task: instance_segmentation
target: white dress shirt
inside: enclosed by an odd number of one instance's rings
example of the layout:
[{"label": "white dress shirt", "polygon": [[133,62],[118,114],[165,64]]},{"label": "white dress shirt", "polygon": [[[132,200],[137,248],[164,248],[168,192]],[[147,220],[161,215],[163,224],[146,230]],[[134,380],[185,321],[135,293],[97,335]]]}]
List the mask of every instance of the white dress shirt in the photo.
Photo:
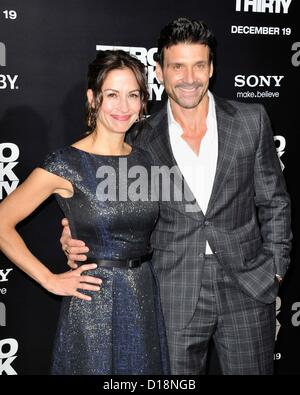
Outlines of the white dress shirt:
[{"label": "white dress shirt", "polygon": [[[167,107],[170,141],[174,157],[185,180],[194,196],[204,215],[205,215],[211,194],[216,171],[218,154],[218,140],[217,123],[214,98],[212,94],[208,91],[209,102],[208,113],[206,121],[207,128],[206,132],[201,141],[199,156],[195,153],[181,136],[183,133],[182,127],[174,120],[169,100]],[[213,254],[209,245],[206,241],[206,254]]]}]

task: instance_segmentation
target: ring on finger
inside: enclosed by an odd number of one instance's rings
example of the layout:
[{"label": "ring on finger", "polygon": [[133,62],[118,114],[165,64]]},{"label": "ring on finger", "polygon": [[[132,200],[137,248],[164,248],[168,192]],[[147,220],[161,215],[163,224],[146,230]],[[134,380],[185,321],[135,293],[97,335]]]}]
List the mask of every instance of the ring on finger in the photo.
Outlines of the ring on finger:
[{"label": "ring on finger", "polygon": [[64,253],[67,255],[71,254],[70,253],[70,249],[69,251],[68,247],[65,247],[64,249]]}]

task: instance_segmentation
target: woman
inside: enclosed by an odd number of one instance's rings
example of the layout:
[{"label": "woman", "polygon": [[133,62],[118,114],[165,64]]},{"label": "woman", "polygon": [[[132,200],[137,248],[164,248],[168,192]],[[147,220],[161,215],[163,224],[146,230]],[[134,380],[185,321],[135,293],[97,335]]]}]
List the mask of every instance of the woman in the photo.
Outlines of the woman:
[{"label": "woman", "polygon": [[[134,201],[129,196],[133,189],[127,183],[127,177],[123,177],[125,165],[128,171],[135,166],[142,166],[150,174],[150,166],[145,152],[129,145],[124,141],[125,133],[138,119],[144,115],[148,96],[143,64],[123,51],[99,51],[95,60],[89,65],[87,97],[88,101],[88,123],[91,133],[71,146],[64,147],[50,154],[40,168],[35,169],[25,182],[3,201],[0,207],[1,226],[0,247],[9,259],[46,289],[54,294],[66,296],[63,300],[53,355],[52,374],[169,374],[169,365],[163,320],[158,295],[158,290],[150,263],[149,236],[158,216],[158,203],[149,197]],[[52,193],[56,194],[56,198],[69,222],[73,234],[87,241],[89,247],[88,262],[71,271],[57,275],[53,273],[28,250],[15,228],[18,222],[24,219]]]}]

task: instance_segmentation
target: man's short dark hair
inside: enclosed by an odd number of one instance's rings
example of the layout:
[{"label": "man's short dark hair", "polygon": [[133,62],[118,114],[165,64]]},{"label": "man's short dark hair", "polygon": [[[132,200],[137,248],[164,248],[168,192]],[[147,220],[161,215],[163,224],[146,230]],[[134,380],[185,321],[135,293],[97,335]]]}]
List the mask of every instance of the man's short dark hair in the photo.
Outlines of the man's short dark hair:
[{"label": "man's short dark hair", "polygon": [[207,26],[204,22],[192,20],[184,17],[181,17],[176,19],[164,27],[161,31],[160,36],[158,39],[158,51],[155,57],[155,60],[160,63],[161,66],[163,66],[164,56],[164,49],[180,43],[197,43],[202,44],[208,46],[210,50],[209,57],[210,64],[213,60],[216,43],[215,38],[211,30]]}]

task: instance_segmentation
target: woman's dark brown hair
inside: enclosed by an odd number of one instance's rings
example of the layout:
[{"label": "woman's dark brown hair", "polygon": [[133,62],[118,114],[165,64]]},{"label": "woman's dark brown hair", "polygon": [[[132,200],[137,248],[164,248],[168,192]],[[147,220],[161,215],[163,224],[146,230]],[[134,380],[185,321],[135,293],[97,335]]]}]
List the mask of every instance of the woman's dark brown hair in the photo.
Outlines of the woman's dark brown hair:
[{"label": "woman's dark brown hair", "polygon": [[131,70],[135,76],[140,90],[141,100],[142,104],[139,116],[141,119],[145,117],[148,98],[150,97],[147,88],[147,83],[145,66],[136,58],[132,56],[128,53],[122,50],[108,50],[104,51],[98,51],[96,57],[93,62],[90,63],[88,69],[88,89],[93,90],[94,102],[94,107],[87,102],[87,124],[89,132],[93,132],[96,128],[97,115],[103,100],[102,89],[103,84],[109,72],[116,69],[122,69],[127,68]]}]

